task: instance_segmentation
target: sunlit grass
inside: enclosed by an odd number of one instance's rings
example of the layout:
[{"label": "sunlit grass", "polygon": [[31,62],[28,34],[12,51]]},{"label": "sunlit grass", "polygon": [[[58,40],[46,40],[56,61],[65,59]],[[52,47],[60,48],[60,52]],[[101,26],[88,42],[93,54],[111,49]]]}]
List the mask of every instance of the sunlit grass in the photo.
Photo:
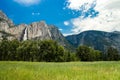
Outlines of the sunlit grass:
[{"label": "sunlit grass", "polygon": [[61,63],[55,63],[35,62],[0,62],[0,80],[120,80],[120,62],[77,62]]}]

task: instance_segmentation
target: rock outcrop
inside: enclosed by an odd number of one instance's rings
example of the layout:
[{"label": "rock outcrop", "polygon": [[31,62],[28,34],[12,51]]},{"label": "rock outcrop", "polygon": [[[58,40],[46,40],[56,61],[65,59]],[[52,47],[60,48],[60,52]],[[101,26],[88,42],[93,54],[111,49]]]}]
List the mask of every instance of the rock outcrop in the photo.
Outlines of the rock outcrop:
[{"label": "rock outcrop", "polygon": [[63,46],[71,51],[75,51],[75,48],[67,41],[63,35],[56,26],[52,25],[49,25],[49,28],[51,35],[52,40],[55,40],[56,41]]},{"label": "rock outcrop", "polygon": [[0,13],[0,39],[3,39],[1,38],[6,37],[10,40],[14,38],[15,40],[15,38],[10,32],[9,34],[9,30],[11,27],[15,27],[14,26],[13,22],[9,19],[7,17],[1,10]]},{"label": "rock outcrop", "polygon": [[[0,35],[1,40],[3,35],[4,36],[7,37],[9,41],[10,40],[16,39],[21,40],[32,40],[36,39],[34,40],[38,39],[41,40],[48,39],[52,39],[51,36],[51,34],[49,30],[48,26],[44,21],[38,22],[34,22],[29,25],[25,24],[22,24],[15,26],[11,20],[7,18],[7,17],[1,10],[0,13],[0,32],[1,30]],[[12,35],[13,36],[8,35],[10,36],[5,36],[6,34],[7,33]],[[4,31],[5,33],[3,33]]]},{"label": "rock outcrop", "polygon": [[51,34],[47,24],[43,21],[39,22],[35,22],[31,24],[27,27],[26,26],[28,37],[27,35],[28,39],[29,40],[34,39],[37,40],[35,39],[41,40],[48,39],[52,39],[51,36]]}]

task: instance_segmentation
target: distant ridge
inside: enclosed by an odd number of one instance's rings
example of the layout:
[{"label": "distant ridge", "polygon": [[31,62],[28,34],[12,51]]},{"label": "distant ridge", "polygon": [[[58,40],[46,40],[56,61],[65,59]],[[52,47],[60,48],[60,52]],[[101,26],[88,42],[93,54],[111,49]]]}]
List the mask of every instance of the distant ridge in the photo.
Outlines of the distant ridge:
[{"label": "distant ridge", "polygon": [[120,32],[116,31],[114,32],[110,32],[96,31],[92,30],[90,31],[86,31],[76,35],[67,36],[66,38],[73,46],[77,48],[78,46],[82,45],[86,45],[92,47],[97,50],[99,50],[105,52],[108,47],[112,47],[117,48],[120,52]]}]

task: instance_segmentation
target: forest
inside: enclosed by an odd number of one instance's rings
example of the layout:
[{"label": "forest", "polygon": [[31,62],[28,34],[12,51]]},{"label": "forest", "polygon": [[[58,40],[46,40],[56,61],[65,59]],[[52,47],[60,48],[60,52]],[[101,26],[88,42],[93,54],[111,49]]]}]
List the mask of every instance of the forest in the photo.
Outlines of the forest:
[{"label": "forest", "polygon": [[67,49],[60,45],[55,41],[51,40],[47,40],[39,41],[41,40],[36,41],[30,40],[19,42],[21,41],[15,40],[10,41],[6,39],[4,39],[0,41],[0,60],[3,61],[23,61],[46,62],[62,62],[79,61],[115,61],[113,60],[117,61],[120,60],[120,58],[119,51],[116,49],[112,47],[109,47],[104,53],[98,50],[96,50],[90,47],[83,45],[84,46],[79,46],[76,50],[75,52],[69,52],[71,51]]}]

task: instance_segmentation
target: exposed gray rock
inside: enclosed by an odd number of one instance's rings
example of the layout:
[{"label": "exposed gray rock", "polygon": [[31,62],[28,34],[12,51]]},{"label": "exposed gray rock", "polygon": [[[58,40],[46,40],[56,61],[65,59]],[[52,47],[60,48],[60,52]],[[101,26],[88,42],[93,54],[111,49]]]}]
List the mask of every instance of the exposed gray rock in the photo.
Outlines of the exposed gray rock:
[{"label": "exposed gray rock", "polygon": [[11,20],[0,10],[0,22],[8,22],[6,23],[10,26],[8,27],[14,27],[13,21]]},{"label": "exposed gray rock", "polygon": [[13,22],[9,19],[7,17],[1,10],[0,13],[0,39],[4,38],[2,37],[7,37],[9,40],[14,39],[16,38],[10,33],[9,32],[10,27],[14,27],[14,26]]},{"label": "exposed gray rock", "polygon": [[67,41],[63,35],[56,26],[52,25],[49,25],[49,28],[51,35],[52,40],[55,40],[56,41],[63,46],[71,51],[75,51],[75,48]]},{"label": "exposed gray rock", "polygon": [[[14,35],[15,38],[19,40],[23,40],[24,31],[27,26],[26,24],[21,24],[15,27],[14,27],[8,29],[8,33],[12,33],[10,34]],[[14,39],[14,38],[13,37],[13,39]]]},{"label": "exposed gray rock", "polygon": [[0,10],[0,19],[8,20],[7,16]]},{"label": "exposed gray rock", "polygon": [[1,21],[3,22],[0,22],[0,31],[4,31],[7,32],[9,28],[9,24],[5,21]]},{"label": "exposed gray rock", "polygon": [[46,23],[43,21],[39,22],[35,22],[31,24],[27,27],[27,29],[28,33],[27,31],[28,36],[28,40],[35,39],[43,40],[46,39],[51,39],[51,34]]}]

